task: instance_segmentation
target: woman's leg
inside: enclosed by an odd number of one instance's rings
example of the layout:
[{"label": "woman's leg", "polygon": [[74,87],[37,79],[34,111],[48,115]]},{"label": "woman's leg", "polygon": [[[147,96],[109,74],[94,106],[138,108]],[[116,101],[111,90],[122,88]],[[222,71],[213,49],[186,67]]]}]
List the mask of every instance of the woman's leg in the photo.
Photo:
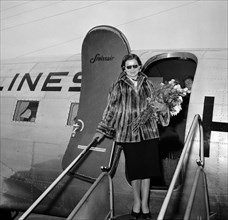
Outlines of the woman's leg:
[{"label": "woman's leg", "polygon": [[131,184],[132,186],[134,199],[133,210],[135,213],[139,213],[140,212],[141,202],[140,196],[141,186],[141,181],[142,180],[139,179],[131,181]]},{"label": "woman's leg", "polygon": [[149,200],[150,184],[150,179],[142,179],[141,182],[141,186],[142,202],[142,212],[144,213],[148,213],[150,212],[149,207]]}]

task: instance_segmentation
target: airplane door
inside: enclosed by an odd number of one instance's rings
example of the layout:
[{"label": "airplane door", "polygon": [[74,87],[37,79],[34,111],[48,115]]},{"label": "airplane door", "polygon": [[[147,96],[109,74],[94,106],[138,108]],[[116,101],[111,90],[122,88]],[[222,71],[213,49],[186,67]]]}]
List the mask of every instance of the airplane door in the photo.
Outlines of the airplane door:
[{"label": "airplane door", "polygon": [[[153,186],[161,185],[163,184],[168,187],[172,179],[179,157],[184,146],[185,136],[186,136],[185,132],[188,107],[189,106],[182,102],[182,109],[178,115],[171,117],[169,126],[165,127],[159,126],[160,139],[159,144],[160,155],[162,159],[163,171],[163,180],[152,180]],[[194,54],[187,52],[172,52],[166,53],[159,54],[148,59],[145,63],[143,67],[143,71],[149,78],[155,86],[159,83],[175,79],[179,81],[182,87],[184,87],[183,83],[185,78],[189,76],[194,77],[197,66],[197,58]],[[186,102],[189,99],[185,99]],[[168,159],[172,158],[172,160]]]},{"label": "airplane door", "polygon": [[[124,55],[129,54],[130,49],[127,41],[124,35],[118,30],[109,26],[97,26],[88,32],[84,40],[82,47],[82,76],[80,100],[76,124],[79,126],[74,136],[73,132],[63,159],[62,165],[64,170],[81,152],[84,148],[90,144],[96,131],[96,128],[101,119],[102,115],[107,103],[108,92],[113,82],[116,81],[121,71],[121,62]],[[105,138],[102,142],[92,149],[86,158],[74,171],[75,175],[92,178],[97,178],[101,171],[101,166],[105,166],[108,167],[111,153],[114,147],[112,139]]]}]

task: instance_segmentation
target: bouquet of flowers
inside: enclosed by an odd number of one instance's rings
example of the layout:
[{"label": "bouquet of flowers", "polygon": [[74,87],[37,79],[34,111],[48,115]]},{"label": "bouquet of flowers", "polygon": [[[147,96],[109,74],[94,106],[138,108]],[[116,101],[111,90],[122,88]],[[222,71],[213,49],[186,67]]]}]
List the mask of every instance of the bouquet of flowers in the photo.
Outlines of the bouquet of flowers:
[{"label": "bouquet of flowers", "polygon": [[168,82],[159,84],[154,87],[154,92],[153,97],[151,97],[147,98],[147,106],[140,116],[137,117],[131,124],[133,132],[134,134],[139,128],[139,126],[145,124],[148,119],[152,117],[153,118],[158,122],[160,122],[159,118],[161,114],[166,112],[168,107],[169,112],[171,116],[176,116],[181,110],[181,104],[183,101],[182,97],[186,96],[186,95],[191,92],[186,88],[182,89],[180,85],[176,80],[173,79]]}]

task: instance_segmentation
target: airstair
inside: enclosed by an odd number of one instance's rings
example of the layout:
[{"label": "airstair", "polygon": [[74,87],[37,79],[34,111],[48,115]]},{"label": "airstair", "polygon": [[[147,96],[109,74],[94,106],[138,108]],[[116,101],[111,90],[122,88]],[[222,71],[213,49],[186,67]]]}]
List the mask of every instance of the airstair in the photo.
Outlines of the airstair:
[{"label": "airstair", "polygon": [[[194,118],[186,139],[184,147],[171,182],[169,188],[166,193],[163,203],[160,208],[159,213],[152,213],[152,219],[156,219],[160,220],[167,219],[187,220],[192,219],[201,220],[206,219],[210,220],[215,219],[216,214],[210,213],[209,199],[208,196],[206,176],[204,170],[204,159],[203,136],[203,130],[200,116],[196,115]],[[113,180],[110,174],[110,169],[104,169],[99,176],[82,198],[66,219],[69,220],[121,220],[130,219],[129,213],[118,215],[118,213],[114,213],[114,191]],[[18,220],[25,220],[29,215],[62,179],[89,151],[93,147],[97,144],[95,140],[76,157],[71,163],[29,208]],[[195,142],[198,142],[199,158],[195,158],[196,162],[192,162],[192,158],[194,155],[191,148]],[[180,177],[180,175],[182,180],[180,186],[176,188],[176,184]],[[194,141],[197,137],[199,141]]]}]

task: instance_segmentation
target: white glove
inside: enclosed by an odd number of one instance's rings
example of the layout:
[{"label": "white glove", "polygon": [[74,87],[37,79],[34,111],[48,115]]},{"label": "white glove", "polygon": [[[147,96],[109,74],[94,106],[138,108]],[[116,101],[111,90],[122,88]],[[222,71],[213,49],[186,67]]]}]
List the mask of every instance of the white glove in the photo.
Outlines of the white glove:
[{"label": "white glove", "polygon": [[105,135],[103,133],[97,132],[96,132],[93,138],[94,141],[96,138],[97,142],[99,142],[103,139]]}]

